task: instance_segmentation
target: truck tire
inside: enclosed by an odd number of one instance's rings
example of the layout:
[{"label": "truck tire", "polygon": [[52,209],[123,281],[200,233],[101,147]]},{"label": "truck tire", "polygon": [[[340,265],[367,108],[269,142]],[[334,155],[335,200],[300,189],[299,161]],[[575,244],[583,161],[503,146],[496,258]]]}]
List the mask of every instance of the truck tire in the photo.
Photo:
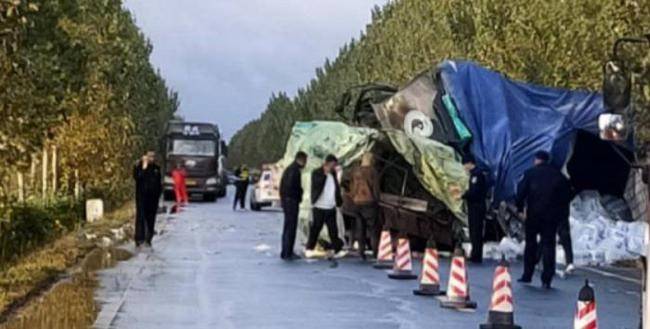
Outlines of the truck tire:
[{"label": "truck tire", "polygon": [[219,198],[223,198],[227,196],[226,188],[224,186],[222,189],[217,192],[217,197]]},{"label": "truck tire", "polygon": [[163,196],[164,201],[175,201],[175,195],[173,191],[164,191]]},{"label": "truck tire", "polygon": [[212,193],[205,193],[203,197],[204,201],[209,202],[214,202],[218,199],[217,198],[216,194]]}]

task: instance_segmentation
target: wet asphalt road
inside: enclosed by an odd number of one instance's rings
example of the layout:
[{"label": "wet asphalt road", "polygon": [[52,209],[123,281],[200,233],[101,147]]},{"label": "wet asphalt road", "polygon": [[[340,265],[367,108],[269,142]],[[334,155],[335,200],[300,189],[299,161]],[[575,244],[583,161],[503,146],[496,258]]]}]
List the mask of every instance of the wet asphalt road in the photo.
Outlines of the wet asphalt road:
[{"label": "wet asphalt road", "polygon": [[[329,261],[301,261],[288,263],[279,259],[279,239],[281,227],[281,213],[275,211],[259,212],[232,212],[229,201],[221,200],[216,203],[193,204],[184,212],[170,218],[160,218],[160,235],[154,243],[154,251],[141,251],[130,260],[100,273],[101,288],[95,295],[102,308],[95,328],[220,328],[434,328],[439,329],[476,328],[485,320],[490,297],[494,262],[469,268],[472,298],[480,305],[475,313],[469,313],[441,309],[437,300],[413,296],[412,291],[418,284],[414,281],[394,281],[387,278],[385,272],[373,269],[367,264],[353,258],[343,260],[334,268]],[[556,279],[553,291],[545,291],[537,286],[524,286],[514,283],[515,317],[517,323],[527,329],[558,328],[571,328],[576,296],[587,274],[594,284],[598,303],[599,323],[601,328],[637,328],[640,288],[636,283],[582,271],[566,280]],[[443,284],[447,282],[449,259],[441,259],[441,273]],[[521,263],[514,263],[512,270],[513,280],[521,274]]]}]

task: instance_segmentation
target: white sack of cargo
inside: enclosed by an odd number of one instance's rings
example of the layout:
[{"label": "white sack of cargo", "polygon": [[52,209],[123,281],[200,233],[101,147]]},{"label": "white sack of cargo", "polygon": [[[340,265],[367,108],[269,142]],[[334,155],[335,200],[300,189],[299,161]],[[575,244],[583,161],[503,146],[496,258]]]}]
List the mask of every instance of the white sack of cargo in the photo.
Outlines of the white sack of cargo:
[{"label": "white sack of cargo", "polygon": [[[630,222],[628,216],[622,216],[625,212],[620,210],[620,206],[610,197],[602,197],[595,191],[585,191],[576,197],[571,204],[570,224],[574,255],[576,265],[602,265],[614,263],[618,261],[638,258],[644,250],[644,238],[647,227],[647,222]],[[616,205],[616,208],[602,206],[605,200],[607,205]]]}]

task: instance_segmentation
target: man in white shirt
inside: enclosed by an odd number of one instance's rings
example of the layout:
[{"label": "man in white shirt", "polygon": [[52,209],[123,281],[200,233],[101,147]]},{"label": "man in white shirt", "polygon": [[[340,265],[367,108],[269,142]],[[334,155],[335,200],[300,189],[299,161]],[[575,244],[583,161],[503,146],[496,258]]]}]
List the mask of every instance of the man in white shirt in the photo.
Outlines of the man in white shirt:
[{"label": "man in white shirt", "polygon": [[339,184],[335,169],[338,163],[337,158],[333,155],[328,155],[325,159],[323,166],[313,171],[311,177],[311,195],[313,220],[310,229],[308,241],[306,247],[305,255],[308,259],[313,256],[313,251],[316,245],[321,229],[326,225],[331,242],[330,246],[334,251],[337,257],[343,257],[344,255],[342,248],[344,244],[338,236],[338,229],[336,219],[336,209],[341,206],[342,201]]}]

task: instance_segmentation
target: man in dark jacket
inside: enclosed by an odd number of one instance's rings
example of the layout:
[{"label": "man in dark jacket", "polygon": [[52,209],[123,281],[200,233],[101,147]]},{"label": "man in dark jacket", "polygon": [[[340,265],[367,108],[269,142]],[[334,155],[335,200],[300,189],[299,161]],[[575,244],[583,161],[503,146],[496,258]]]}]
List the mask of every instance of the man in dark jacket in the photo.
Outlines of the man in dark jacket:
[{"label": "man in dark jacket", "polygon": [[469,181],[469,188],[463,197],[467,203],[470,240],[472,244],[470,261],[474,263],[481,263],[483,255],[483,240],[486,211],[487,183],[484,172],[477,167],[473,156],[467,155],[463,160],[464,167],[470,176]]},{"label": "man in dark jacket", "polygon": [[334,155],[328,155],[325,159],[323,166],[313,171],[311,175],[311,195],[313,220],[310,229],[308,241],[306,247],[305,255],[308,259],[313,256],[313,250],[316,246],[317,240],[323,225],[327,225],[329,236],[331,241],[331,245],[337,257],[345,256],[342,248],[344,244],[338,236],[338,229],[336,219],[336,209],[342,205],[342,198],[335,168],[339,162]]},{"label": "man in dark jacket", "polygon": [[525,231],[524,272],[519,282],[531,283],[537,261],[538,236],[541,236],[541,250],[543,261],[543,271],[541,277],[543,287],[549,289],[555,272],[555,263],[556,237],[560,220],[567,215],[567,210],[569,206],[571,197],[571,189],[568,179],[556,168],[549,163],[550,155],[546,152],[541,151],[535,154],[535,166],[527,171],[518,187],[517,196],[517,207],[521,214],[526,208],[525,217]]},{"label": "man in dark jacket", "polygon": [[160,168],[155,162],[155,152],[149,150],[134,166],[133,176],[136,184],[136,212],[135,235],[136,248],[145,243],[146,246],[151,247],[152,239],[154,234],[155,222],[158,206],[159,199],[162,191],[161,172]]},{"label": "man in dark jacket", "polygon": [[280,182],[280,192],[281,202],[284,214],[284,221],[282,237],[282,245],[281,258],[285,260],[293,260],[299,258],[294,252],[294,247],[298,222],[299,206],[302,200],[303,195],[303,191],[301,183],[301,172],[307,161],[307,154],[299,150],[296,155],[293,163],[285,169]]}]

